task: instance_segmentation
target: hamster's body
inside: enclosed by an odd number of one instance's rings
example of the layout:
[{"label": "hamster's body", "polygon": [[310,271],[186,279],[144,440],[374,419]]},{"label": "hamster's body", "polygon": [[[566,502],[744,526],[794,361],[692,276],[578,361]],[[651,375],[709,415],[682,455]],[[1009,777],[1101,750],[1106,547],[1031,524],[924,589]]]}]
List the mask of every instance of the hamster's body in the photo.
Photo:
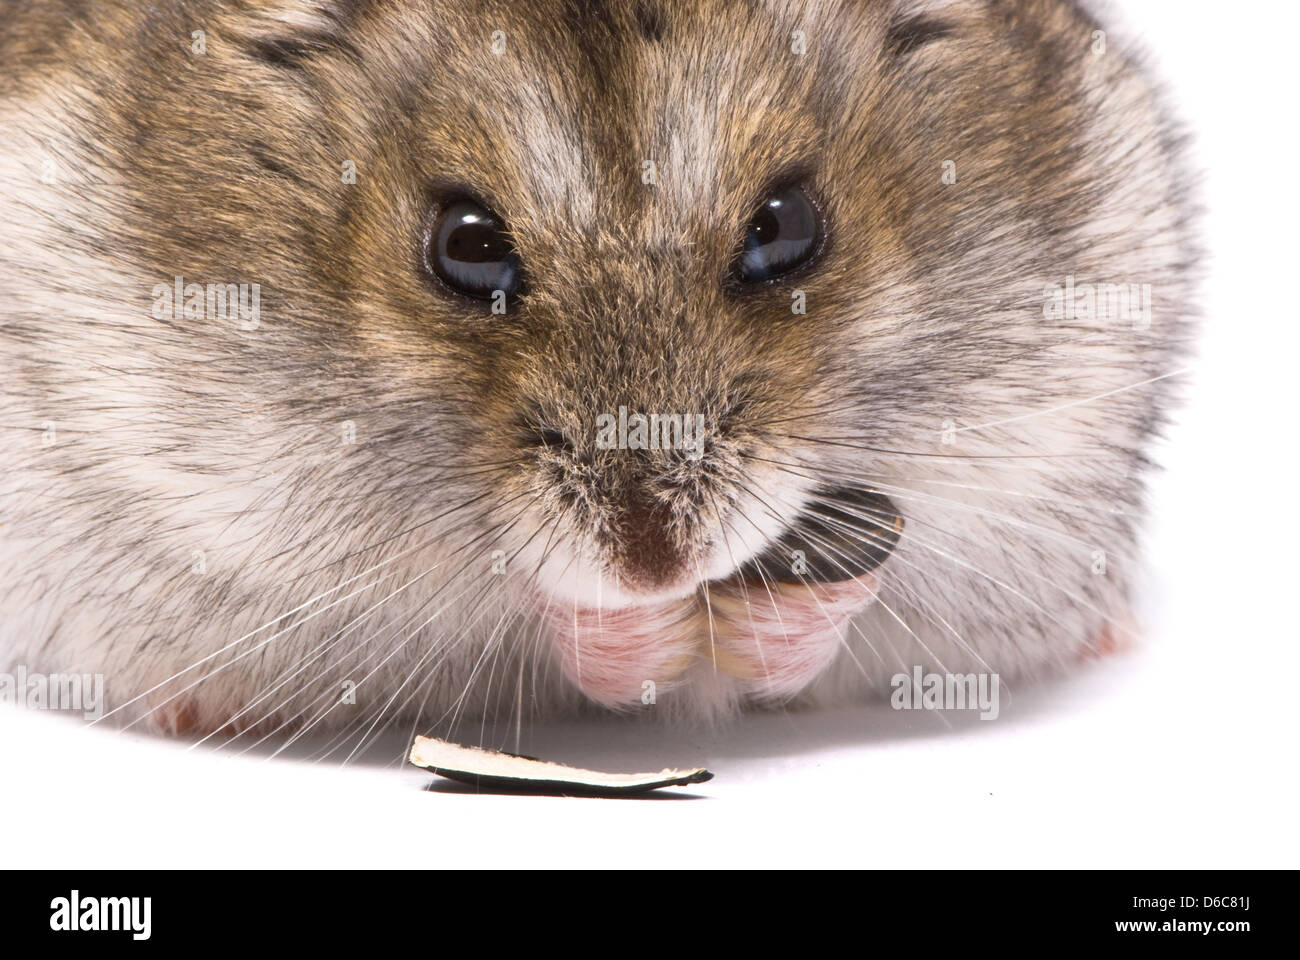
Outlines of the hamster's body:
[{"label": "hamster's body", "polygon": [[[821,702],[879,694],[900,671],[1037,675],[1071,663],[1128,623],[1149,442],[1163,420],[1189,334],[1191,249],[1180,147],[1132,53],[1067,0],[880,0],[876,2],[332,2],[9,3],[0,3],[0,415],[8,456],[0,483],[0,665],[104,675],[110,706],[173,730],[383,723],[401,715],[429,725],[458,712],[543,715],[585,700],[700,719],[789,696]],[[903,534],[883,566],[860,580],[865,602],[829,618],[831,647],[771,665],[818,630],[804,623],[748,664],[739,566],[762,556],[801,515],[868,489],[897,511]],[[502,316],[443,288],[421,268],[429,210],[464,193],[504,219],[528,280]],[[727,277],[753,208],[788,183],[805,190],[822,219],[821,248],[801,273],[740,290]],[[596,419],[621,410],[704,416],[708,438],[701,457],[597,447]],[[189,284],[245,285],[243,315],[200,300],[194,317],[171,294]]]}]

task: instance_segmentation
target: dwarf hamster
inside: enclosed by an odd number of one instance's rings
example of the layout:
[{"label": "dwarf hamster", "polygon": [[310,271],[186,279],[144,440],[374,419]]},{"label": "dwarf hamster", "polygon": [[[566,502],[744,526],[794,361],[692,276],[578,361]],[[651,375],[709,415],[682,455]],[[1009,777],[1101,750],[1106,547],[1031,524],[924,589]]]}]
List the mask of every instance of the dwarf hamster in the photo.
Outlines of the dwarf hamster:
[{"label": "dwarf hamster", "polygon": [[1133,47],[1072,0],[390,0],[11,1],[0,4],[0,347],[7,460],[0,484],[0,662],[33,670],[103,675],[111,718],[173,732],[244,739],[326,728],[362,736],[399,719],[426,727],[467,717],[537,718],[577,709],[639,711],[704,724],[757,706],[840,703],[884,694],[900,672],[1044,676],[1127,637],[1152,440],[1167,419],[1193,329],[1196,251],[1183,136]]}]

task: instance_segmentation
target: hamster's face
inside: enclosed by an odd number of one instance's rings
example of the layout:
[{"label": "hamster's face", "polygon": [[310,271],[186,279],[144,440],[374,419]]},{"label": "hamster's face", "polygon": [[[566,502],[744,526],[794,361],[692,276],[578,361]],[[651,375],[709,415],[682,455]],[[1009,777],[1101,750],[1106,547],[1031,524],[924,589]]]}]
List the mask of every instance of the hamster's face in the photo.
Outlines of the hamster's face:
[{"label": "hamster's face", "polygon": [[[887,0],[783,4],[755,0],[341,4],[281,1],[228,10],[196,6],[209,33],[203,59],[181,52],[174,83],[140,66],[138,104],[121,120],[136,145],[134,211],[144,223],[136,245],[159,275],[261,281],[263,334],[233,351],[258,375],[250,390],[270,417],[354,423],[359,443],[344,469],[312,474],[307,500],[362,543],[421,526],[437,537],[449,573],[493,558],[574,683],[603,704],[635,701],[647,680],[671,682],[694,660],[711,659],[753,694],[788,695],[808,685],[844,645],[844,620],[877,597],[883,575],[919,610],[947,611],[939,565],[908,538],[939,543],[953,525],[927,508],[985,486],[1054,495],[1042,457],[1080,456],[1081,435],[969,435],[955,452],[954,433],[1051,405],[1045,383],[1070,376],[1072,351],[1093,333],[1088,324],[1045,323],[1041,291],[1107,242],[1096,217],[1118,160],[1089,97],[1089,23],[1055,0]],[[1037,546],[1026,531],[979,518],[979,503],[957,517],[966,543],[1033,557]],[[1068,481],[1075,501],[1127,498],[1089,465],[1087,485]],[[1102,356],[1124,379],[1137,339]],[[1019,459],[1024,471],[989,474],[990,461]]]},{"label": "hamster's face", "polygon": [[[364,89],[371,108],[339,133],[362,175],[346,203],[347,228],[324,240],[345,269],[355,331],[407,395],[432,404],[463,438],[447,456],[448,468],[476,474],[493,531],[488,544],[525,573],[567,674],[589,695],[609,704],[640,698],[643,680],[672,681],[696,654],[719,660],[764,691],[803,687],[837,650],[843,615],[872,601],[875,584],[858,554],[889,543],[896,520],[868,502],[859,458],[832,438],[860,443],[932,444],[960,382],[982,370],[988,351],[971,330],[925,361],[901,339],[936,340],[936,327],[903,333],[899,315],[938,306],[954,321],[941,280],[925,264],[973,211],[945,195],[935,134],[980,115],[990,138],[1005,134],[1013,121],[993,95],[966,102],[978,82],[936,48],[983,40],[997,25],[960,7],[933,19],[883,4],[784,10],[781,5],[649,3],[497,5],[424,17],[409,7],[388,26],[354,30],[355,62],[341,57],[330,76],[339,113]],[[816,543],[781,542],[782,534],[831,502],[846,509]],[[794,656],[754,651],[751,599],[760,601]],[[922,115],[891,98],[918,84],[967,92],[933,99]],[[827,556],[822,586],[779,591],[814,579],[791,559],[802,546],[803,556]],[[915,289],[918,302],[902,307],[899,285]],[[735,594],[735,625],[723,610]]]}]

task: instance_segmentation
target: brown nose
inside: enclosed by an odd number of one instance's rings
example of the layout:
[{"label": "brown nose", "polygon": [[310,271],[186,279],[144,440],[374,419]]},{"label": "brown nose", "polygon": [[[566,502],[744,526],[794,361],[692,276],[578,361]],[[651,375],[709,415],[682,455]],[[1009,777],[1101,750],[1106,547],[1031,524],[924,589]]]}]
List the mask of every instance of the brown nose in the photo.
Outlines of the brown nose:
[{"label": "brown nose", "polygon": [[[700,574],[700,553],[706,534],[705,492],[716,493],[716,457],[705,414],[698,414],[688,430],[681,414],[680,432],[673,432],[674,421],[666,418],[669,429],[654,433],[655,418],[636,446],[620,437],[612,446],[595,416],[585,418],[572,410],[562,417],[535,408],[519,418],[518,441],[532,454],[527,458],[571,531],[576,533],[589,560],[597,560],[627,593],[657,594],[692,583]],[[621,422],[625,407],[615,404]]]},{"label": "brown nose", "polygon": [[641,483],[629,488],[619,499],[613,533],[613,553],[626,586],[633,589],[655,590],[670,586],[688,576],[686,551],[682,544],[682,533],[668,504],[659,499]]}]

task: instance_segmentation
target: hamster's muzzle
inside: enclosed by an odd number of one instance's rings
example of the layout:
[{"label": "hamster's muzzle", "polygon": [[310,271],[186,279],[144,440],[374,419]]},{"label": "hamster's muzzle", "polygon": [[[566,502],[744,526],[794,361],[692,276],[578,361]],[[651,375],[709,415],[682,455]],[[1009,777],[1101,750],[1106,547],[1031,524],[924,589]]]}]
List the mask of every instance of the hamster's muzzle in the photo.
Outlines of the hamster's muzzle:
[{"label": "hamster's muzzle", "polygon": [[554,652],[566,676],[589,698],[610,708],[638,702],[646,693],[672,687],[696,662],[731,676],[746,694],[757,699],[781,699],[797,694],[826,667],[845,641],[850,617],[875,600],[879,571],[899,542],[904,522],[890,498],[869,489],[839,488],[822,491],[787,530],[728,577],[700,583],[687,598],[613,608],[550,599],[545,606]]}]

